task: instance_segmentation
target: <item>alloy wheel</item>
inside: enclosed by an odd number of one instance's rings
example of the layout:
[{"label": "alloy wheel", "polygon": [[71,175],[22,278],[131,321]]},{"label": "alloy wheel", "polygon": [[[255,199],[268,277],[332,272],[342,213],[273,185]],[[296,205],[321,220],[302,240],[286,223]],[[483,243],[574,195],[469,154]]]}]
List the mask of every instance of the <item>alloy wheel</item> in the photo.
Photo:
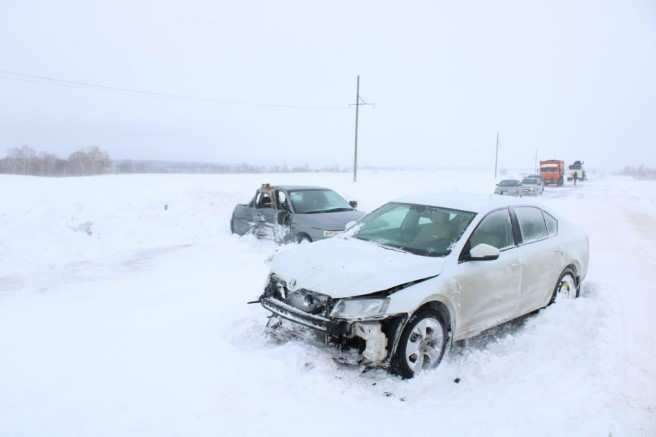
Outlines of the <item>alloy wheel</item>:
[{"label": "alloy wheel", "polygon": [[441,324],[435,319],[428,317],[418,322],[412,330],[407,339],[405,350],[405,359],[408,366],[415,375],[423,370],[429,369],[438,365],[443,351],[445,338]]},{"label": "alloy wheel", "polygon": [[561,279],[558,286],[557,298],[562,297],[568,299],[572,299],[576,298],[578,294],[578,290],[575,279],[571,274],[567,273]]}]

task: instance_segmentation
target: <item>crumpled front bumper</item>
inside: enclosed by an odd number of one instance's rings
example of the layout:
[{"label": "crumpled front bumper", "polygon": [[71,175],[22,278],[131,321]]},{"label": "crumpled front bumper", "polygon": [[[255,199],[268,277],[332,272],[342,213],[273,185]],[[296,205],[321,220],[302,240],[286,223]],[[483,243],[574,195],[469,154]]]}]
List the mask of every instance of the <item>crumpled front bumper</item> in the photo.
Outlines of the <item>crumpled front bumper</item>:
[{"label": "crumpled front bumper", "polygon": [[263,297],[259,300],[263,307],[276,315],[288,320],[313,329],[321,331],[331,336],[338,336],[345,335],[348,330],[348,322],[344,320],[337,320],[328,318],[320,315],[310,314],[285,303],[277,299],[270,297]]},{"label": "crumpled front bumper", "polygon": [[401,329],[408,318],[404,315],[392,316],[386,319],[353,321],[329,318],[318,314],[310,314],[273,297],[261,297],[260,304],[274,315],[305,327],[324,333],[330,341],[329,342],[337,345],[346,346],[356,339],[364,343],[360,348],[362,359],[361,364],[376,366],[386,366],[395,350]]}]

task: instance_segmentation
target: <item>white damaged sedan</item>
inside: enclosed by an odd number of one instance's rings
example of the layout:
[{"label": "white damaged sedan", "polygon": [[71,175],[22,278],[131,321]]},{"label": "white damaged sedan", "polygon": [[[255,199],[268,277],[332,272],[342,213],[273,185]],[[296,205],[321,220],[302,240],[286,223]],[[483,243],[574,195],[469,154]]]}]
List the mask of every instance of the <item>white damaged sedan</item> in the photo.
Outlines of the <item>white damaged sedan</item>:
[{"label": "white damaged sedan", "polygon": [[588,238],[581,229],[534,204],[504,197],[458,194],[408,198],[388,203],[364,217],[344,234],[312,244],[298,246],[281,252],[272,259],[272,270],[259,303],[271,313],[270,328],[279,327],[285,319],[287,325],[314,329],[329,343],[346,350],[354,350],[360,364],[387,368],[405,377],[409,377],[439,364],[451,342],[472,337],[487,329],[547,306],[559,296],[577,297],[588,266]]}]

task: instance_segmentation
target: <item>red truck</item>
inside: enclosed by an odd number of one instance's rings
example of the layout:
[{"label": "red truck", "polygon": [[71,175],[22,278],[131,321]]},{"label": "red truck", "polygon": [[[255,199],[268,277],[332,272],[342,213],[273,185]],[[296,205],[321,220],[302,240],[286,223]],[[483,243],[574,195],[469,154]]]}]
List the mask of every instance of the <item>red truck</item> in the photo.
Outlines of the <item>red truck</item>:
[{"label": "red truck", "polygon": [[545,184],[555,184],[559,186],[563,186],[565,175],[565,165],[564,161],[560,160],[545,160],[540,162],[540,174]]}]

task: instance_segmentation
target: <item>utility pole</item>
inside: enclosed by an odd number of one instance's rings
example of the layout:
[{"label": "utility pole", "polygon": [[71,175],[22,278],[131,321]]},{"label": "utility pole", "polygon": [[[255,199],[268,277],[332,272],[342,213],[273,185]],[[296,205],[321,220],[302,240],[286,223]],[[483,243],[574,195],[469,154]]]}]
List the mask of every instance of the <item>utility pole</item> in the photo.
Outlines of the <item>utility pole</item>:
[{"label": "utility pole", "polygon": [[353,182],[357,182],[357,169],[358,161],[357,163],[358,153],[358,131],[359,113],[360,99],[359,95],[360,77],[361,76],[357,75],[356,86],[356,91],[355,114],[355,129],[354,152],[353,177]]},{"label": "utility pole", "polygon": [[497,180],[498,168],[498,164],[499,144],[499,133],[497,130],[496,143],[495,163],[495,174],[494,172],[495,177],[495,181]]},{"label": "utility pole", "polygon": [[535,169],[536,174],[539,174],[538,159],[538,149],[536,149],[535,156],[534,167],[534,171]]},{"label": "utility pole", "polygon": [[360,96],[359,92],[360,86],[360,77],[361,76],[357,75],[356,86],[356,98],[354,106],[355,106],[355,127],[354,150],[353,173],[353,182],[357,182],[358,158],[358,139],[359,117],[359,107],[365,105],[371,105],[365,102]]}]

